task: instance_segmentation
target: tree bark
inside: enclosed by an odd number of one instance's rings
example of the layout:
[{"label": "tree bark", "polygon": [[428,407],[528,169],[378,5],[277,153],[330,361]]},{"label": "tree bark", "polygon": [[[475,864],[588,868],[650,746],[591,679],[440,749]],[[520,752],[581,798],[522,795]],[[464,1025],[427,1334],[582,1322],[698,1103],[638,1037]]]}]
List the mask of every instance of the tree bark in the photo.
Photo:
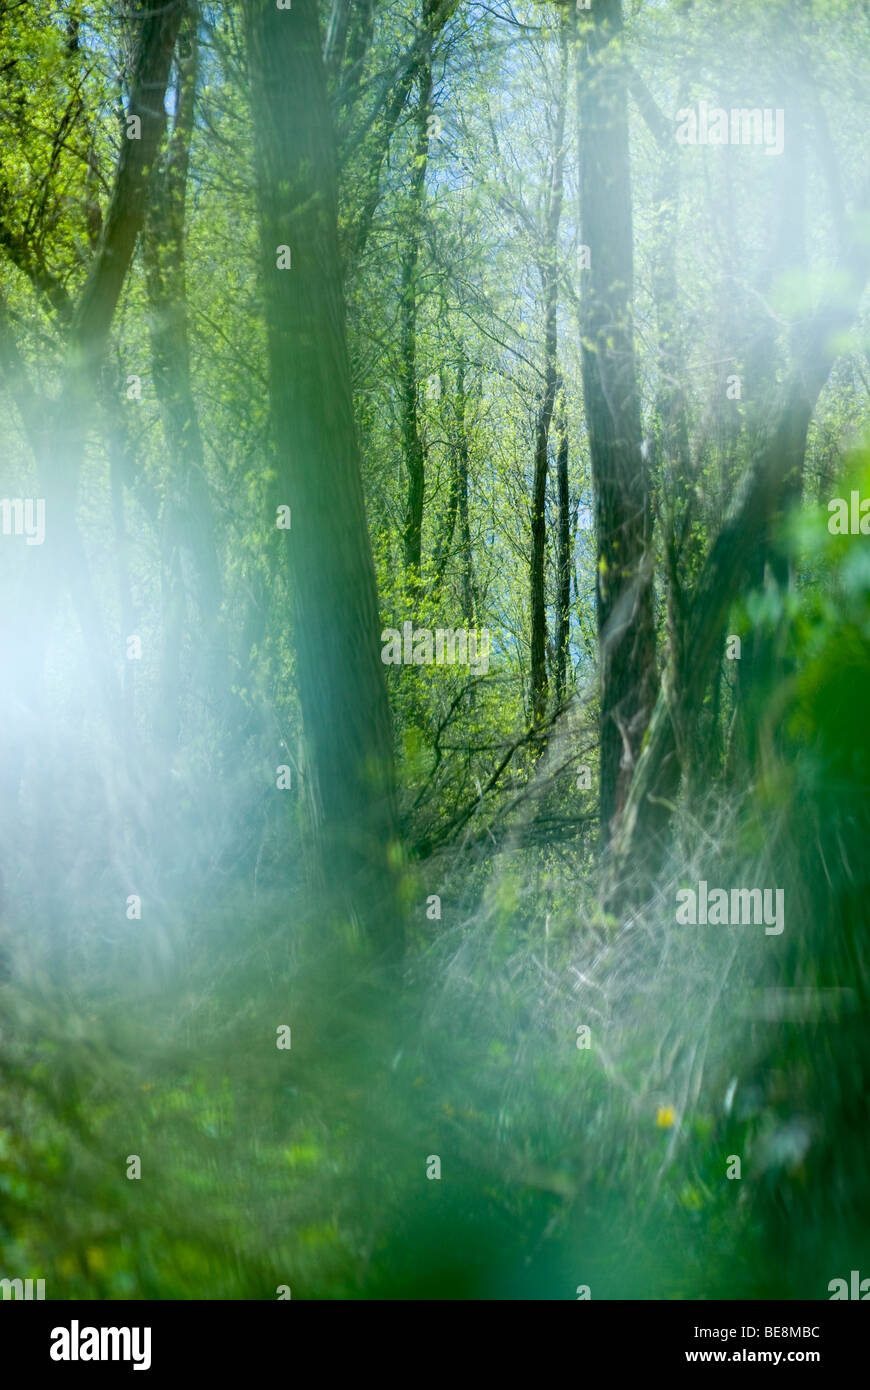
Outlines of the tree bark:
[{"label": "tree bark", "polygon": [[[337,225],[335,142],[327,101],[316,0],[296,0],[291,10],[278,10],[270,0],[246,0],[245,19],[257,156],[256,172],[266,306],[273,434],[282,505],[291,506],[292,529],[280,532],[290,576],[297,685],[308,752],[307,778],[325,880],[340,885],[341,903],[386,950],[398,947],[402,931],[390,900],[380,912],[378,898],[387,896],[396,831],[391,724],[379,644],[379,618],[374,567],[366,519],[353,408]],[[290,247],[292,269],[277,269],[278,246]]]},{"label": "tree bark", "polygon": [[579,32],[576,54],[582,236],[590,251],[590,268],[584,271],[582,305],[582,372],[596,511],[597,572],[596,587],[600,678],[600,821],[603,844],[608,843],[622,813],[655,699],[658,682],[653,604],[653,576],[649,469],[642,442],[632,316],[633,282],[633,230],[627,111],[627,76],[617,49],[622,23],[621,0],[598,0]]},{"label": "tree bark", "polygon": [[221,659],[216,617],[221,605],[221,579],[210,497],[204,469],[204,449],[192,387],[187,297],[185,215],[190,148],[194,125],[197,69],[197,7],[190,3],[180,32],[177,49],[178,82],[173,127],[162,162],[155,171],[151,204],[143,235],[153,384],[160,406],[164,434],[171,463],[161,517],[163,611],[162,712],[163,737],[170,746],[177,741],[180,715],[181,657],[188,600],[192,600],[191,623],[198,653],[207,641],[210,655],[198,662],[205,686],[226,689],[226,661]]},{"label": "tree bark", "polygon": [[[678,751],[687,710],[697,705],[719,664],[719,642],[733,600],[754,579],[751,563],[802,468],[810,420],[836,354],[836,340],[855,320],[861,295],[870,277],[870,249],[861,233],[861,215],[854,216],[851,238],[838,266],[844,287],[838,301],[826,304],[804,330],[776,418],[717,538],[708,553],[689,612],[685,647],[680,668],[669,662],[608,866],[606,897],[618,893],[639,899],[646,893],[662,860],[680,781]],[[857,205],[865,218],[870,204],[870,182]]]},{"label": "tree bark", "polygon": [[464,344],[460,344],[457,377],[456,407],[458,427],[457,450],[457,480],[463,614],[466,623],[471,627],[476,627],[478,619],[478,608],[469,512],[470,466],[468,432],[467,361]]},{"label": "tree bark", "polygon": [[571,566],[571,517],[568,470],[569,456],[569,439],[564,397],[564,391],[560,389],[556,420],[558,440],[557,465],[557,502],[558,510],[556,588],[555,687],[557,708],[564,704],[567,688],[567,674],[570,632]]},{"label": "tree bark", "polygon": [[[807,273],[806,226],[807,199],[806,130],[802,120],[800,103],[793,92],[789,101],[791,133],[780,167],[777,191],[778,221],[759,284],[759,295],[768,299],[778,277],[790,274]],[[744,635],[741,658],[736,671],[737,696],[741,717],[742,750],[748,764],[757,756],[757,724],[756,691],[764,687],[773,674],[770,646],[753,629]],[[764,413],[775,407],[777,387],[776,340],[779,327],[772,314],[766,311],[746,362],[746,377],[753,396],[758,396],[750,416],[750,437],[762,436]],[[767,573],[784,589],[790,584],[789,565],[768,526],[759,535],[759,542],[748,562],[752,588],[762,588]],[[800,464],[785,483],[780,505],[799,503],[803,489],[803,454]]]},{"label": "tree bark", "polygon": [[[106,700],[107,714],[118,731],[122,725],[120,696],[75,517],[77,483],[88,431],[99,370],[110,327],[146,212],[151,171],[165,128],[165,91],[185,0],[153,8],[143,3],[130,16],[139,29],[128,112],[141,120],[140,139],[122,139],[111,197],[88,275],[77,304],[65,313],[66,351],[59,398],[39,403],[30,391],[30,412],[24,416],[36,460],[39,489],[46,505],[46,529],[51,528],[51,545],[27,550],[28,596],[19,616],[14,644],[21,653],[20,686],[25,699],[34,703],[52,609],[59,588],[65,583],[73,596],[85,639]],[[34,287],[40,290],[41,271],[34,269]],[[20,389],[25,390],[22,371]]]},{"label": "tree bark", "polygon": [[563,188],[567,35],[563,25],[562,38],[560,84],[553,130],[549,170],[549,183],[540,266],[544,308],[544,384],[536,428],[531,505],[530,620],[531,713],[533,724],[543,721],[548,699],[546,595],[546,504],[549,440],[558,383],[558,293],[559,284],[558,239],[563,197]]},{"label": "tree bark", "polygon": [[418,272],[426,174],[429,150],[429,120],[432,86],[431,56],[432,46],[431,18],[436,0],[424,0],[422,29],[427,41],[420,62],[418,78],[418,96],[414,119],[415,130],[406,244],[401,259],[400,318],[401,400],[401,428],[403,452],[407,476],[407,490],[403,538],[406,592],[413,602],[421,593],[422,555],[422,535],[425,485],[425,452],[419,429],[417,370],[417,310]]}]

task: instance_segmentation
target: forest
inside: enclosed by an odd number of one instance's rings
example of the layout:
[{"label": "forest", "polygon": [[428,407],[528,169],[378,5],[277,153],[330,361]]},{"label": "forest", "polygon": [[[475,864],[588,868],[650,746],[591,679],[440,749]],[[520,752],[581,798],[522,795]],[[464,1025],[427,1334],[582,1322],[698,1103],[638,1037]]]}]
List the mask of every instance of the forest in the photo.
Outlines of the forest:
[{"label": "forest", "polygon": [[870,911],[870,7],[857,0],[0,0],[0,1280],[43,1279],[49,1300],[658,1300],[851,1298],[850,1271],[870,1275]]}]

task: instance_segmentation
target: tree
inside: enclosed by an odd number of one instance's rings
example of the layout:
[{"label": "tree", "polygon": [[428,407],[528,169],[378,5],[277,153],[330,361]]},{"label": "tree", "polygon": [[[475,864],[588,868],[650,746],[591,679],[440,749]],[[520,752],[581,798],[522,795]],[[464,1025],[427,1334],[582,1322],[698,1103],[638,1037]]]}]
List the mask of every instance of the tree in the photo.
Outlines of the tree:
[{"label": "tree", "polygon": [[798,336],[796,362],[781,389],[777,413],[767,424],[756,462],[744,478],[724,525],[715,537],[702,568],[688,614],[686,644],[669,663],[629,793],[623,821],[613,845],[609,870],[611,889],[623,879],[632,881],[632,893],[643,895],[660,866],[680,781],[680,740],[690,710],[699,703],[718,663],[717,643],[732,604],[753,580],[753,561],[794,490],[794,478],[803,469],[809,425],[838,348],[838,338],[853,325],[870,273],[870,244],[863,229],[870,207],[869,181],[860,190],[843,236],[836,289],[826,296]]},{"label": "tree", "polygon": [[549,442],[558,385],[559,230],[563,198],[563,178],[565,154],[565,97],[567,62],[566,30],[563,26],[558,87],[553,124],[547,195],[539,269],[544,307],[544,383],[536,428],[531,508],[530,608],[531,616],[531,704],[533,721],[538,722],[545,716],[548,688],[546,657],[546,506]]},{"label": "tree", "polygon": [[658,685],[653,600],[653,561],[649,469],[642,438],[633,331],[633,215],[629,156],[626,70],[620,53],[621,0],[602,0],[593,7],[590,19],[577,19],[576,68],[582,240],[589,249],[590,263],[582,282],[582,367],[586,418],[594,483],[597,551],[596,581],[600,694],[600,825],[604,845],[611,837],[621,816],[654,704]]},{"label": "tree", "polygon": [[363,497],[348,356],[337,224],[335,145],[327,99],[316,0],[298,0],[291,10],[279,10],[268,0],[247,0],[245,13],[251,99],[257,146],[256,169],[271,390],[271,414],[280,503],[291,508],[291,529],[282,532],[291,589],[291,613],[298,691],[308,752],[307,783],[325,878],[343,885],[345,903],[362,918],[381,945],[394,949],[400,940],[399,920],[377,900],[390,881],[396,831],[391,723],[380,656],[377,593]]},{"label": "tree", "polygon": [[[210,650],[221,651],[222,635],[215,633],[215,615],[221,604],[221,582],[211,501],[205,477],[203,441],[193,392],[187,298],[185,217],[188,177],[196,104],[198,6],[189,1],[177,44],[177,79],[172,131],[152,181],[152,198],[143,238],[153,383],[160,404],[163,428],[171,461],[161,517],[162,578],[164,616],[162,724],[168,744],[177,741],[185,607],[194,606],[188,627],[199,634],[194,645],[201,650],[206,632]],[[226,687],[225,662],[215,659],[201,663],[205,677]]]},{"label": "tree", "polygon": [[414,115],[409,210],[405,245],[401,257],[400,317],[401,321],[401,416],[403,449],[407,474],[407,492],[403,541],[406,584],[410,598],[416,598],[420,592],[422,564],[422,536],[425,486],[425,450],[420,434],[418,418],[417,349],[417,309],[420,245],[429,149],[432,75],[433,16],[439,12],[438,0],[424,0],[421,30],[425,41],[419,64],[417,104]]},{"label": "tree", "polygon": [[[110,199],[83,288],[76,302],[71,303],[62,286],[50,273],[38,246],[20,244],[16,262],[27,272],[37,292],[48,298],[62,319],[64,334],[61,385],[57,400],[40,403],[31,388],[20,360],[14,374],[23,418],[37,462],[38,486],[57,520],[56,543],[46,556],[31,552],[31,608],[23,614],[23,629],[32,623],[39,635],[15,643],[29,658],[20,680],[32,699],[41,666],[50,612],[61,584],[68,583],[112,719],[120,724],[120,703],[96,601],[93,594],[75,514],[77,482],[85,447],[98,375],[115,311],[147,210],[151,172],[165,127],[164,97],[185,0],[175,0],[155,10],[142,3],[130,15],[137,32],[129,112],[139,122],[137,139],[122,138]],[[8,245],[16,240],[8,233],[2,238]],[[6,364],[15,364],[9,350]]]}]

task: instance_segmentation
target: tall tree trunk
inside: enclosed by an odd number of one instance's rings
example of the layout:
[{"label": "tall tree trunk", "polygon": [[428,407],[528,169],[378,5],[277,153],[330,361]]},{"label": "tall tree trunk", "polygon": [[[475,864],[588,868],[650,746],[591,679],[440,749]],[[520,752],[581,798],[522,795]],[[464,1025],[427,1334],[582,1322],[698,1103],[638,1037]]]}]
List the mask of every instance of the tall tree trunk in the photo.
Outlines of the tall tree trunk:
[{"label": "tall tree trunk", "polygon": [[[806,234],[807,228],[807,206],[806,127],[802,123],[800,101],[792,98],[788,106],[792,133],[783,154],[777,190],[778,219],[759,290],[767,299],[779,276],[807,274]],[[744,635],[741,660],[736,671],[743,753],[750,764],[757,756],[758,710],[755,706],[755,690],[765,688],[772,675],[770,642],[753,630]],[[753,394],[757,392],[758,401],[751,415],[751,436],[763,439],[764,413],[775,407],[778,384],[774,365],[777,359],[776,340],[779,324],[766,312],[747,364],[747,385]],[[767,576],[784,589],[790,584],[789,563],[767,525],[749,564],[752,587],[761,589]],[[803,489],[803,458],[784,486],[781,504],[784,508],[800,501]]]},{"label": "tall tree trunk", "polygon": [[406,589],[412,600],[420,594],[422,562],[422,535],[425,480],[425,453],[419,430],[417,370],[417,311],[418,271],[426,173],[429,153],[429,120],[432,86],[431,56],[432,42],[431,19],[435,0],[424,0],[422,24],[426,45],[421,59],[418,78],[418,97],[414,120],[415,133],[406,244],[401,260],[400,318],[401,394],[402,445],[407,477],[407,492],[403,540]]},{"label": "tall tree trunk", "polygon": [[152,372],[171,464],[165,493],[161,529],[164,644],[162,718],[165,740],[172,745],[178,736],[181,662],[186,613],[192,601],[191,624],[199,645],[207,640],[211,654],[198,662],[205,688],[226,684],[226,663],[218,658],[220,638],[214,618],[221,605],[221,582],[211,503],[205,475],[203,443],[192,389],[186,273],[185,211],[191,140],[194,126],[197,68],[197,6],[190,2],[182,25],[177,46],[178,79],[174,123],[163,161],[155,171],[151,204],[143,235]]},{"label": "tall tree trunk", "polygon": [[[14,363],[23,420],[35,458],[38,490],[45,504],[46,534],[52,543],[27,550],[25,594],[8,636],[12,654],[0,653],[3,664],[17,667],[19,704],[32,717],[38,714],[41,672],[56,601],[64,585],[71,593],[91,667],[96,672],[108,722],[120,743],[124,733],[123,710],[112,651],[107,640],[76,517],[77,481],[85,452],[101,365],[111,325],[146,212],[151,170],[165,127],[165,94],[183,5],[172,0],[156,9],[143,3],[134,8],[136,40],[129,112],[140,117],[140,139],[122,139],[111,196],[85,284],[76,306],[60,301],[66,341],[59,397],[41,402],[27,382],[23,362]],[[59,890],[54,892],[60,925],[53,966],[60,981],[67,976],[69,936]],[[43,787],[39,814],[45,817],[45,846],[51,846],[57,818]]]},{"label": "tall tree trunk", "polygon": [[[453,426],[450,432],[451,477],[446,520],[435,558],[435,575],[431,588],[432,596],[440,596],[445,572],[452,551],[457,525],[459,532],[458,551],[460,566],[460,590],[463,616],[468,627],[476,627],[477,601],[475,589],[473,555],[471,540],[469,506],[469,451],[467,427],[467,399],[466,376],[468,366],[464,343],[459,343],[455,390],[453,396]],[[446,374],[442,374],[445,384],[442,390],[442,401],[446,396]]]},{"label": "tall tree trunk", "polygon": [[373,37],[376,0],[333,0],[324,43],[324,59],[328,74],[341,77],[341,110],[350,110],[356,101],[362,80],[363,68]]},{"label": "tall tree trunk", "polygon": [[687,403],[682,383],[687,379],[678,310],[679,306],[676,258],[679,194],[679,151],[668,128],[661,151],[662,163],[656,194],[657,220],[652,282],[656,311],[658,371],[660,384],[656,400],[656,463],[658,475],[659,518],[662,531],[667,639],[667,660],[672,671],[681,671],[685,641],[686,604],[681,567],[689,568],[688,546],[695,543],[690,526],[695,498]]},{"label": "tall tree trunk", "polygon": [[546,541],[546,494],[549,435],[553,412],[557,382],[556,349],[556,315],[555,288],[548,287],[548,300],[545,311],[545,384],[536,429],[531,506],[530,615],[531,633],[531,713],[534,724],[542,721],[546,713],[548,686],[546,660],[546,645],[547,635],[545,579]]},{"label": "tall tree trunk", "polygon": [[459,524],[463,615],[467,626],[476,627],[478,619],[478,603],[475,582],[473,552],[470,527],[469,502],[470,472],[468,432],[467,361],[464,343],[460,343],[457,377],[456,407],[458,428],[456,465],[457,469],[458,512]]},{"label": "tall tree trunk", "polygon": [[622,812],[657,691],[649,469],[642,441],[632,319],[633,279],[633,226],[628,131],[626,74],[620,56],[621,0],[596,0],[591,19],[580,21],[576,58],[582,236],[590,251],[590,268],[584,272],[582,306],[582,375],[595,497],[597,554],[596,585],[600,678],[600,820],[603,843],[608,841]]},{"label": "tall tree trunk", "polygon": [[147,209],[151,170],[165,129],[165,94],[184,1],[175,0],[156,9],[143,3],[134,10],[137,38],[129,113],[140,117],[140,139],[122,139],[111,196],[91,266],[78,302],[64,313],[66,348],[59,398],[41,402],[30,391],[32,409],[24,418],[36,460],[39,491],[45,500],[47,533],[50,526],[52,544],[27,550],[28,587],[12,641],[21,658],[20,685],[24,703],[34,705],[54,603],[62,586],[66,585],[73,596],[91,661],[99,676],[110,721],[118,732],[122,727],[120,692],[87,567],[85,552],[75,518],[77,482],[91,420],[96,384],[110,327]]},{"label": "tall tree trunk", "polygon": [[560,84],[552,136],[547,204],[540,267],[544,306],[544,384],[536,429],[531,507],[530,613],[531,635],[531,713],[534,724],[542,721],[546,713],[548,686],[546,657],[547,637],[546,610],[546,502],[549,438],[558,384],[558,288],[559,284],[558,239],[563,197],[563,189],[567,34],[563,25],[562,37]]},{"label": "tall tree trunk", "polygon": [[555,674],[556,702],[559,707],[564,703],[567,687],[567,670],[570,635],[571,557],[571,517],[568,470],[569,456],[569,440],[564,391],[560,388],[556,419],[558,442],[557,465],[557,499],[558,513],[557,532]]},{"label": "tall tree trunk", "polygon": [[788,498],[803,464],[810,421],[836,352],[837,337],[853,325],[862,294],[870,275],[870,249],[859,231],[870,207],[870,180],[859,198],[845,250],[839,261],[840,298],[824,303],[802,331],[794,366],[782,394],[780,407],[760,450],[756,464],[745,479],[728,518],[708,553],[689,612],[682,668],[678,670],[669,662],[610,860],[608,872],[610,892],[631,871],[634,897],[644,895],[661,861],[679,784],[678,750],[686,711],[696,707],[720,665],[720,640],[732,601],[753,580],[751,562],[769,531],[771,521]]},{"label": "tall tree trunk", "polygon": [[[271,0],[245,0],[246,33],[257,156],[256,172],[265,287],[273,433],[282,504],[292,507],[292,529],[280,532],[290,574],[297,685],[308,752],[308,782],[325,877],[340,885],[343,905],[388,949],[399,945],[399,918],[388,909],[379,912],[377,898],[391,882],[392,849],[396,834],[391,724],[379,644],[379,615],[372,553],[366,519],[353,407],[337,227],[335,144],[327,101],[316,0],[296,0],[292,10],[278,10]],[[279,269],[278,247],[290,247],[291,268]]]},{"label": "tall tree trunk", "polygon": [[330,76],[340,72],[344,62],[352,7],[371,11],[372,7],[370,2],[361,7],[352,5],[351,0],[332,0],[325,33],[323,53],[324,65]]}]

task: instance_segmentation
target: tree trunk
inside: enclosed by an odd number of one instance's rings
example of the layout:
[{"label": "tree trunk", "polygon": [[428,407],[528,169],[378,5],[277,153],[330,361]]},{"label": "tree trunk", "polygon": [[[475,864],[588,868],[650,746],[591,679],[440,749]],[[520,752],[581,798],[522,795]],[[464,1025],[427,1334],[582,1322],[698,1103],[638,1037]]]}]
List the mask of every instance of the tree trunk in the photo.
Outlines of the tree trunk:
[{"label": "tree trunk", "polygon": [[[322,63],[316,0],[296,0],[292,10],[278,10],[271,0],[246,0],[246,30],[257,155],[256,171],[266,303],[273,434],[282,505],[291,507],[291,529],[280,532],[290,576],[297,685],[307,746],[307,778],[325,878],[342,892],[342,904],[387,949],[398,946],[401,928],[391,902],[379,913],[377,895],[387,896],[396,830],[391,724],[380,652],[378,607],[373,560],[366,519],[353,408],[337,228],[335,148]],[[290,248],[291,268],[278,269],[279,248]]]},{"label": "tree trunk", "polygon": [[591,20],[582,24],[576,51],[582,235],[590,250],[590,268],[583,272],[582,321],[582,372],[596,511],[597,570],[596,584],[600,677],[600,820],[603,843],[607,843],[623,810],[657,691],[649,469],[642,443],[632,316],[633,280],[633,228],[628,133],[626,74],[620,59],[621,0],[596,0]]},{"label": "tree trunk", "polygon": [[194,602],[189,626],[196,634],[197,651],[207,641],[211,654],[198,662],[205,688],[226,689],[226,663],[220,659],[216,616],[221,606],[221,582],[210,497],[205,475],[203,443],[192,389],[185,256],[185,210],[191,139],[194,125],[197,65],[196,8],[191,5],[180,30],[177,52],[178,80],[173,128],[161,166],[155,171],[151,204],[143,235],[153,384],[160,405],[164,434],[171,463],[161,518],[163,611],[162,717],[164,737],[171,746],[178,739],[180,711],[181,657],[188,600]]},{"label": "tree trunk", "polygon": [[563,197],[566,59],[566,33],[563,26],[560,83],[553,132],[549,172],[549,184],[540,267],[544,306],[544,385],[536,430],[531,507],[530,614],[531,640],[531,712],[533,724],[545,718],[548,692],[546,655],[547,639],[546,606],[546,502],[549,438],[558,384],[558,239]]},{"label": "tree trunk", "polygon": [[557,494],[558,516],[556,573],[557,577],[555,659],[556,706],[561,707],[565,699],[567,687],[567,671],[570,636],[571,558],[571,518],[568,471],[569,453],[569,439],[564,397],[564,392],[560,391],[556,422],[558,439],[557,468]]},{"label": "tree trunk", "polygon": [[456,405],[458,428],[457,451],[457,479],[463,614],[466,624],[470,627],[476,627],[478,619],[478,604],[475,584],[473,551],[471,538],[469,508],[469,491],[470,481],[468,432],[467,363],[464,344],[460,344],[459,362],[457,372],[457,386]]},{"label": "tree trunk", "polygon": [[[807,274],[806,225],[807,201],[806,132],[800,117],[801,107],[793,92],[789,107],[793,133],[783,154],[777,189],[778,221],[759,286],[759,294],[768,299],[779,276]],[[744,635],[741,658],[736,672],[743,754],[749,764],[758,756],[756,691],[765,687],[773,676],[771,645],[753,630]],[[746,365],[747,381],[758,398],[750,417],[750,436],[763,434],[764,411],[775,407],[778,386],[775,365],[777,360],[776,339],[779,326],[769,312],[765,313]],[[752,588],[761,589],[768,573],[783,589],[790,584],[789,564],[767,526],[748,564]],[[803,489],[803,459],[786,482],[780,502],[783,507],[800,502]]]},{"label": "tree trunk", "polygon": [[[802,468],[809,424],[832,363],[838,334],[845,332],[854,321],[863,288],[870,277],[870,249],[857,235],[839,264],[844,288],[839,302],[822,307],[805,330],[802,347],[766,441],[706,559],[690,610],[682,668],[678,671],[670,661],[630,792],[619,834],[612,847],[605,897],[623,890],[630,877],[629,896],[639,899],[647,892],[662,859],[679,784],[678,752],[686,711],[696,707],[719,665],[720,641],[731,604],[752,579],[751,561]],[[866,210],[870,197],[869,183],[858,207]],[[853,227],[859,229],[862,221],[856,216]]]},{"label": "tree trunk", "polygon": [[[98,375],[110,327],[146,213],[151,171],[165,126],[165,93],[184,0],[153,9],[143,3],[134,14],[138,31],[129,112],[141,118],[140,139],[122,139],[112,192],[88,276],[77,304],[65,313],[66,347],[59,399],[41,402],[25,384],[26,373],[19,371],[22,392],[31,397],[29,413],[23,415],[36,460],[39,491],[45,500],[47,532],[50,527],[52,544],[27,550],[27,599],[17,617],[17,633],[11,640],[21,654],[20,685],[23,703],[34,705],[53,608],[59,589],[65,585],[73,596],[85,641],[105,699],[110,722],[118,733],[122,727],[120,693],[75,517],[78,476],[85,449]],[[37,267],[33,280],[38,290],[40,276]]]},{"label": "tree trunk", "polygon": [[406,245],[401,260],[400,321],[401,395],[401,427],[403,452],[407,476],[407,492],[403,538],[406,592],[412,601],[420,595],[422,564],[422,535],[425,480],[425,453],[419,430],[417,371],[417,296],[421,230],[429,147],[429,120],[432,86],[431,57],[432,34],[430,25],[433,0],[424,0],[422,31],[427,38],[427,45],[421,59],[418,80],[418,97],[414,120],[415,131]]}]

